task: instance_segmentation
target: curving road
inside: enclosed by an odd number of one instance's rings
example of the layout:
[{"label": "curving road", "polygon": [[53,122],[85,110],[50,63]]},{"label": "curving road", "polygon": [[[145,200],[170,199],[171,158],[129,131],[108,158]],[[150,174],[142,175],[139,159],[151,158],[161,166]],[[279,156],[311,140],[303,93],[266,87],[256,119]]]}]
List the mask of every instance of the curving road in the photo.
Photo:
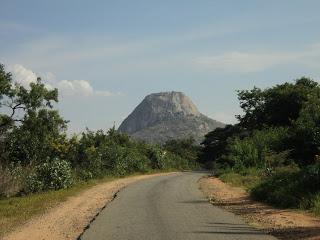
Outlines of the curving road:
[{"label": "curving road", "polygon": [[137,182],[127,187],[118,193],[117,197],[105,208],[91,224],[81,237],[82,240],[148,240],[186,240],[190,239],[195,240],[203,240],[207,239],[224,240],[234,239],[241,240],[251,240],[255,239],[264,240],[274,240],[275,238],[265,234],[245,224],[243,220],[233,214],[212,205],[208,202],[198,188],[198,179],[206,174],[198,172],[185,172],[164,176],[160,176]]}]

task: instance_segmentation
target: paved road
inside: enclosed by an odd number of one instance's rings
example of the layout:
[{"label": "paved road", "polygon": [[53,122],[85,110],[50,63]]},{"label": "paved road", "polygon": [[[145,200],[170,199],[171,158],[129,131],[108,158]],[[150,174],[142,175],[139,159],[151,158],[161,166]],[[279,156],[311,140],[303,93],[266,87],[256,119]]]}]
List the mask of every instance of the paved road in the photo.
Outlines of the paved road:
[{"label": "paved road", "polygon": [[198,187],[197,180],[205,174],[193,172],[185,172],[164,176],[160,176],[137,182],[120,191],[115,200],[108,205],[91,224],[80,239],[85,240],[151,240],[202,240],[206,239],[225,240],[231,239],[244,240],[251,240],[255,239],[264,240],[274,240],[275,238],[258,231],[247,225],[238,217],[233,214],[212,205],[205,199]]}]

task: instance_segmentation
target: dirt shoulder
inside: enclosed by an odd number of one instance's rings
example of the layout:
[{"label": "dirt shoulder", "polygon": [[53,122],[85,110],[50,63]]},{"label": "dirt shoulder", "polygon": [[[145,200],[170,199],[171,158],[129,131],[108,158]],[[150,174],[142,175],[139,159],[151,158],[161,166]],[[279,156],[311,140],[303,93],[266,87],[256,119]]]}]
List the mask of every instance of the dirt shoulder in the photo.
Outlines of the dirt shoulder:
[{"label": "dirt shoulder", "polygon": [[312,216],[306,213],[303,213],[292,210],[276,209],[265,204],[253,201],[249,197],[248,193],[244,190],[240,188],[232,187],[223,182],[219,179],[215,177],[209,177],[200,179],[200,188],[210,200],[212,204],[223,208],[238,215],[241,215],[248,223],[273,235],[280,239],[293,240],[313,240],[320,239],[320,219]]},{"label": "dirt shoulder", "polygon": [[159,174],[144,175],[129,177],[108,182],[97,185],[83,192],[76,196],[68,198],[68,200],[49,210],[44,214],[34,218],[23,225],[3,238],[3,240],[24,240],[28,239],[37,240],[58,240],[77,239],[79,236],[95,217],[106,205],[108,203],[113,200],[116,193],[121,189],[131,183],[144,179],[160,175],[165,175],[171,173],[157,173]]}]

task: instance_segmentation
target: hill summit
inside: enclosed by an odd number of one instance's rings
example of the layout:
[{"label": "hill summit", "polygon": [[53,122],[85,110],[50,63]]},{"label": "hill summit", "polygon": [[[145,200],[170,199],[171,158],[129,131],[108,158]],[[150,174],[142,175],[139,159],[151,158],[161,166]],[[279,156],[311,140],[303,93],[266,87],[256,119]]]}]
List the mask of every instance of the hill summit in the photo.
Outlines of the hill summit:
[{"label": "hill summit", "polygon": [[192,137],[198,142],[202,140],[205,134],[218,127],[223,127],[224,124],[215,120],[211,119],[200,113],[191,99],[181,92],[162,92],[148,95],[121,124],[118,129],[121,132],[130,135],[135,138],[147,141],[153,143],[163,143],[168,140],[177,138]]}]

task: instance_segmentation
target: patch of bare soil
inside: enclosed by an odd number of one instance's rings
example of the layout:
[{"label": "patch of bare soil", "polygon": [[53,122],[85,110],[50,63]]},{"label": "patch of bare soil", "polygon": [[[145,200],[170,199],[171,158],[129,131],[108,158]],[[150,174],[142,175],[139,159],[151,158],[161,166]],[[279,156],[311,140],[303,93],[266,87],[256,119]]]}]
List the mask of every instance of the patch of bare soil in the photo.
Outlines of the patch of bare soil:
[{"label": "patch of bare soil", "polygon": [[160,175],[164,175],[169,173],[158,173],[160,174],[145,175],[129,177],[113,181],[100,184],[85,191],[76,196],[70,198],[66,201],[53,208],[44,214],[31,220],[10,234],[4,237],[4,240],[62,240],[77,239],[84,230],[101,210],[106,206],[106,204],[113,200],[116,193],[121,189],[131,183],[144,179]]},{"label": "patch of bare soil", "polygon": [[212,204],[223,208],[238,215],[241,215],[248,223],[269,233],[280,239],[293,240],[313,240],[320,239],[320,219],[312,216],[307,213],[303,213],[292,210],[277,209],[262,203],[257,202],[250,199],[248,194],[245,190],[228,185],[215,177],[209,177],[200,179],[200,188],[209,199]]}]

